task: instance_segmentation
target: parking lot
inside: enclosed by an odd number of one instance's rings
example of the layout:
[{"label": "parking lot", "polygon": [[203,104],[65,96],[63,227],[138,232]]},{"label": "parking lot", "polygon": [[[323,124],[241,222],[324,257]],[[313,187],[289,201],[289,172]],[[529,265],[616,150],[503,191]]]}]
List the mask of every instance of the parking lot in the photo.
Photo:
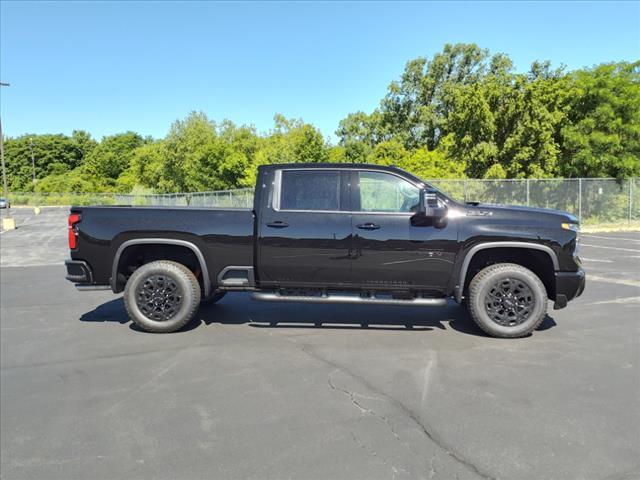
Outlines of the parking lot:
[{"label": "parking lot", "polygon": [[340,479],[640,479],[640,233],[584,234],[581,256],[587,271],[587,291],[564,310],[552,311],[532,337],[514,340],[488,338],[472,323],[464,309],[452,303],[442,308],[265,304],[251,301],[246,294],[227,295],[219,304],[201,308],[196,321],[183,332],[159,336],[135,330],[127,319],[120,295],[107,291],[79,292],[63,278],[66,252],[66,209],[46,209],[38,217],[29,209],[13,209],[19,229],[1,233],[1,353],[1,473],[3,479],[171,478]]}]

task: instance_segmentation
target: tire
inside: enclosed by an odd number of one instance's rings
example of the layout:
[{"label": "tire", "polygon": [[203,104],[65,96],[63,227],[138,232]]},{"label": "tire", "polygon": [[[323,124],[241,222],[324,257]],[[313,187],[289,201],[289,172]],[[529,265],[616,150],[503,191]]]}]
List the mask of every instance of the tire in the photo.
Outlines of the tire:
[{"label": "tire", "polygon": [[146,331],[156,333],[166,333],[173,332],[182,328],[190,321],[198,309],[200,303],[201,293],[200,285],[192,272],[182,264],[171,261],[161,260],[148,263],[135,270],[127,282],[124,293],[124,304],[130,318],[137,326]]},{"label": "tire", "polygon": [[469,286],[467,304],[470,315],[477,325],[486,333],[491,336],[503,338],[516,338],[530,335],[540,324],[545,319],[548,299],[546,289],[538,276],[523,266],[509,263],[502,263],[488,266],[479,272],[472,280]]},{"label": "tire", "polygon": [[201,304],[204,305],[211,305],[216,303],[220,300],[225,296],[227,292],[225,291],[217,291],[212,293],[207,297],[203,297],[201,300]]}]

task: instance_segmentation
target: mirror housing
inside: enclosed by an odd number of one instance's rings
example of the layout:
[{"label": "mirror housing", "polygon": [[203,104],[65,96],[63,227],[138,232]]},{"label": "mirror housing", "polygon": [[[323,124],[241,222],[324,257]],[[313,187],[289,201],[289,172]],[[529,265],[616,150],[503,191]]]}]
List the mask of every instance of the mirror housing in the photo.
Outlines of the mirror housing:
[{"label": "mirror housing", "polygon": [[447,207],[438,201],[438,198],[435,190],[431,189],[421,189],[420,194],[420,199],[418,209],[416,213],[411,219],[412,226],[433,226],[437,228],[443,228],[447,222]]}]

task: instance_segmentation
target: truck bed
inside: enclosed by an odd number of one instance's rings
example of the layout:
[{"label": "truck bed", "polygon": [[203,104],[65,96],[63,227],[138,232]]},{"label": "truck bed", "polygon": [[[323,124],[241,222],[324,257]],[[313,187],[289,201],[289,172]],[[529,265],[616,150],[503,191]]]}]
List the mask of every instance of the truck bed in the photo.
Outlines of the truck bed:
[{"label": "truck bed", "polygon": [[254,215],[251,209],[192,208],[188,207],[130,207],[102,206],[100,207],[72,207],[71,212],[81,214],[81,219],[78,225],[78,247],[71,251],[71,259],[76,260],[90,260],[93,271],[93,284],[109,284],[112,273],[113,260],[119,247],[125,242],[139,238],[162,238],[189,242],[197,246],[203,254],[210,272],[217,272],[226,265],[253,265],[253,253]]}]

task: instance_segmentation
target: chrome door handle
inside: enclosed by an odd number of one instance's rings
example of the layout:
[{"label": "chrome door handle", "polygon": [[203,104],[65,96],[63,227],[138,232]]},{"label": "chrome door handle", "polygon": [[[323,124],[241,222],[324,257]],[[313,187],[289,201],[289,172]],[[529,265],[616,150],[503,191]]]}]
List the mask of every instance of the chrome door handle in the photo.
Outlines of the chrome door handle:
[{"label": "chrome door handle", "polygon": [[358,230],[359,229],[366,230],[375,230],[380,228],[380,225],[372,223],[366,223],[357,225]]},{"label": "chrome door handle", "polygon": [[266,227],[275,228],[285,228],[289,226],[287,223],[280,221],[276,221],[274,222],[265,224],[268,226]]}]

